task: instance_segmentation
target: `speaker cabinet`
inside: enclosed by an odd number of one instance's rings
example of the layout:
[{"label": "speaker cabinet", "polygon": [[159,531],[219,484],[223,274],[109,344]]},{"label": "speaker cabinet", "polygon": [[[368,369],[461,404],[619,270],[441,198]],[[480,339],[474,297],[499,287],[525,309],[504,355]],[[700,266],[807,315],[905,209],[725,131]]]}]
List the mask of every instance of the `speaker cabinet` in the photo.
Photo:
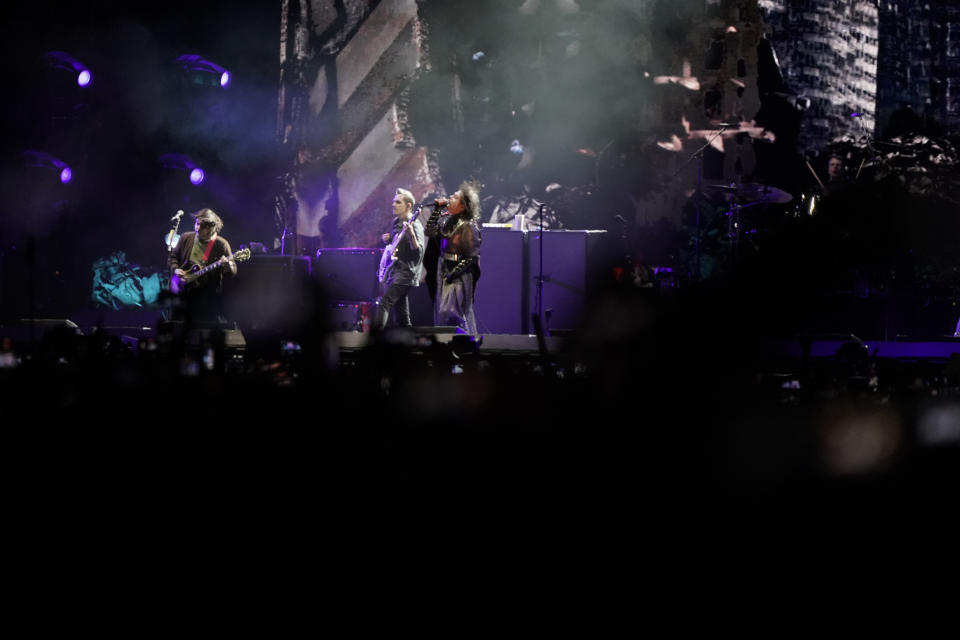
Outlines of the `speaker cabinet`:
[{"label": "speaker cabinet", "polygon": [[333,300],[368,301],[376,299],[379,295],[377,273],[382,253],[382,249],[356,248],[321,248],[317,252],[313,265],[313,277],[320,285],[327,298]]},{"label": "speaker cabinet", "polygon": [[[543,284],[542,291],[545,322],[550,330],[574,330],[579,326],[585,307],[589,286],[595,278],[601,261],[600,243],[605,237],[606,231],[579,230],[565,231],[543,231]],[[528,299],[530,313],[536,312],[537,282],[540,272],[540,256],[541,244],[539,231],[530,231],[527,255],[530,283]]]},{"label": "speaker cabinet", "polygon": [[311,267],[310,258],[301,256],[254,256],[249,260],[239,264],[237,276],[224,282],[224,306],[227,319],[238,323],[245,329],[262,329],[281,330],[297,326],[306,321],[312,311],[310,307],[315,301],[311,291],[310,273]]},{"label": "speaker cabinet", "polygon": [[496,228],[483,228],[482,233],[481,258],[480,262],[481,276],[477,285],[474,310],[481,333],[524,334],[529,332],[528,323],[529,310],[527,298],[527,292],[531,284],[524,257],[527,232]]},{"label": "speaker cabinet", "polygon": [[374,307],[373,303],[366,301],[349,301],[331,300],[326,303],[326,315],[329,328],[334,331],[347,331],[352,332],[369,331]]}]

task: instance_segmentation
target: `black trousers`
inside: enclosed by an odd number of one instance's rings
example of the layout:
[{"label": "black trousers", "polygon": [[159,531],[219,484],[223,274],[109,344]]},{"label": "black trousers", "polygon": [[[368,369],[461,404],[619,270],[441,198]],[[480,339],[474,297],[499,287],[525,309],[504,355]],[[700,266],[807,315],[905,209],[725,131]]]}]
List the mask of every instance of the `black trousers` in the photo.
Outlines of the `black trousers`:
[{"label": "black trousers", "polygon": [[403,327],[412,327],[408,293],[411,286],[407,285],[392,283],[380,299],[374,316],[373,329],[382,331],[386,326],[391,308],[396,307],[397,315],[397,325]]}]

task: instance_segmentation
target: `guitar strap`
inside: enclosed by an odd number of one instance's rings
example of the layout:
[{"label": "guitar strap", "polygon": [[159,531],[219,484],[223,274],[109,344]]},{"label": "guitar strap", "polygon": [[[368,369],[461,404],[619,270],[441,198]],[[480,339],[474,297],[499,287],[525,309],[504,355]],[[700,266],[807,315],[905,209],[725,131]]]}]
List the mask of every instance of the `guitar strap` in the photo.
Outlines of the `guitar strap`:
[{"label": "guitar strap", "polygon": [[209,256],[215,243],[216,238],[212,238],[209,242],[206,247],[203,256],[203,260],[204,264],[208,264]]}]

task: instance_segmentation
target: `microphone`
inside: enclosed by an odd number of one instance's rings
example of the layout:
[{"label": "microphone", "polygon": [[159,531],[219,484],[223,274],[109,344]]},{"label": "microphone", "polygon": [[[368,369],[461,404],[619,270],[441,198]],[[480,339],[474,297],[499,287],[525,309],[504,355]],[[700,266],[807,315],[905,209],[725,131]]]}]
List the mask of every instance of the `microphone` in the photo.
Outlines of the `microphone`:
[{"label": "microphone", "polygon": [[[444,196],[436,199],[434,205],[435,211],[439,211],[445,208],[449,203],[449,196]],[[444,210],[440,212],[442,216],[446,216],[453,215],[448,211]]]},{"label": "microphone", "polygon": [[178,210],[176,214],[169,220],[172,222],[179,220],[180,217],[184,214],[184,210]]},{"label": "microphone", "polygon": [[737,129],[741,128],[739,122],[718,122],[711,126],[718,128]]}]

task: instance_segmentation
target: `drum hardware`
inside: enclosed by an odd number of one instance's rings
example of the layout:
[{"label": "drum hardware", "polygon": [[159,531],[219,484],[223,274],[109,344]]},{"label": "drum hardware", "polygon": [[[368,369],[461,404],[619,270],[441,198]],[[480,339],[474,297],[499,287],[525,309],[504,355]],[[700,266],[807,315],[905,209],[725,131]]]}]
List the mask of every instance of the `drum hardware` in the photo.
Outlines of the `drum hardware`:
[{"label": "drum hardware", "polygon": [[674,172],[669,178],[668,182],[676,178],[693,160],[697,161],[696,185],[694,202],[695,214],[695,246],[694,281],[699,280],[701,276],[701,242],[702,238],[701,219],[701,201],[704,197],[703,190],[703,159],[706,148],[710,146],[716,138],[722,135],[729,127],[725,125],[721,125],[714,135],[709,138],[704,144],[690,155]]},{"label": "drum hardware", "polygon": [[740,242],[745,237],[757,235],[757,228],[745,228],[743,218],[741,214],[742,210],[758,205],[787,203],[793,200],[793,196],[787,192],[772,186],[759,183],[735,183],[708,185],[708,188],[721,194],[721,198],[727,203],[728,207],[724,214],[727,219],[727,237],[730,247],[730,262],[736,262]]},{"label": "drum hardware", "polygon": [[[794,210],[794,218],[800,218],[806,216],[813,216],[819,204],[820,195],[814,194],[809,194],[803,193],[798,204]],[[819,185],[822,194],[826,192],[826,187],[816,172],[806,159],[805,164]]]},{"label": "drum hardware", "polygon": [[758,183],[733,183],[729,184],[720,184],[708,185],[709,188],[725,193],[728,198],[735,200],[740,204],[747,203],[751,204],[772,203],[788,203],[794,198],[791,194],[775,187]]},{"label": "drum hardware", "polygon": [[793,216],[795,218],[801,218],[807,216],[813,216],[818,208],[821,196],[816,194],[809,194],[803,193],[794,209]]}]

